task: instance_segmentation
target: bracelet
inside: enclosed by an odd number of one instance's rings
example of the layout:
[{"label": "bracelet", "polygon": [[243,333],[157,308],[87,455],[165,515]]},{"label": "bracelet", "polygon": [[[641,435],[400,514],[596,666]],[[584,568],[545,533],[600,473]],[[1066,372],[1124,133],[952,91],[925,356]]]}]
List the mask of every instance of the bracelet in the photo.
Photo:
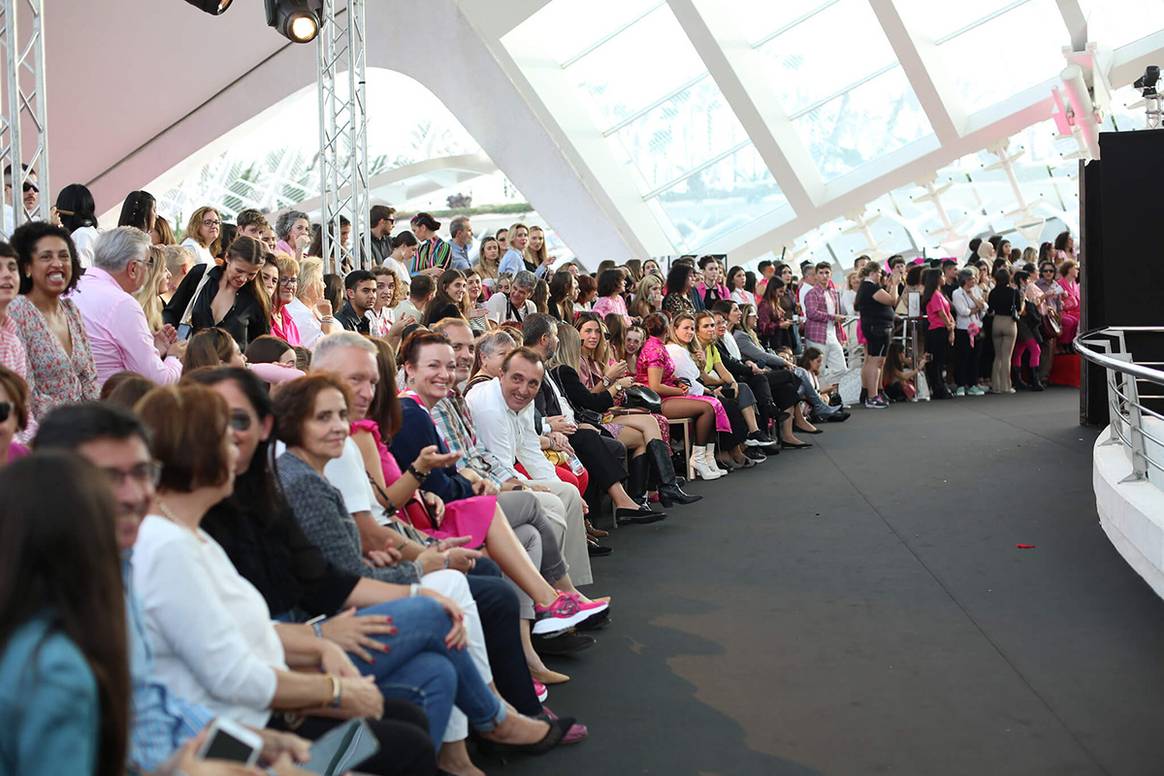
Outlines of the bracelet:
[{"label": "bracelet", "polygon": [[409,597],[417,597],[420,595],[421,585],[417,583],[411,583],[410,586],[410,592]]},{"label": "bracelet", "polygon": [[336,676],[328,675],[332,688],[332,696],[329,705],[333,708],[339,708],[342,701],[342,685],[340,681]]},{"label": "bracelet", "polygon": [[415,466],[415,464],[410,464],[407,470],[419,483],[423,484],[431,472],[421,473]]},{"label": "bracelet", "polygon": [[324,639],[324,635],[322,629],[322,621],[316,621],[310,623],[316,637],[320,639]]}]

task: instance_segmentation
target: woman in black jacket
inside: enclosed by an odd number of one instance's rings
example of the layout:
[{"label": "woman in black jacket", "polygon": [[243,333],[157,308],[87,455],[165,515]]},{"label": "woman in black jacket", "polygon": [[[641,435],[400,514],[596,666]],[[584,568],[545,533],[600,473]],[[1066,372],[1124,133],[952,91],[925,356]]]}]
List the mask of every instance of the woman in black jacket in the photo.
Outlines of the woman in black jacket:
[{"label": "woman in black jacket", "polygon": [[[598,341],[603,343],[601,318],[595,313],[583,312],[579,317],[576,328],[564,322],[558,325],[558,345],[550,375],[573,406],[603,416],[611,411],[624,391],[633,384],[633,378],[625,375],[611,379],[612,371],[597,372],[593,361],[583,358],[583,336],[589,337],[591,358],[596,351],[593,333],[598,332]],[[668,509],[675,503],[686,504],[701,500],[701,496],[686,494],[677,483],[668,443],[662,439],[660,424],[655,415],[644,412],[618,415],[612,422],[601,424],[626,447],[628,454],[628,494],[638,502],[649,486],[657,489],[662,505]]]},{"label": "woman in black jacket", "polygon": [[228,250],[225,264],[221,266],[199,265],[191,268],[162,312],[164,321],[178,329],[180,338],[187,339],[192,332],[214,327],[225,329],[244,351],[251,340],[270,332],[270,311],[265,292],[260,286],[259,273],[265,261],[266,248],[252,237],[237,237]]},{"label": "woman in black jacket", "polygon": [[450,269],[442,273],[437,282],[437,291],[433,298],[426,307],[423,314],[423,322],[426,326],[430,326],[446,318],[459,318],[467,321],[463,309],[463,303],[466,290],[466,280],[464,274],[458,270]]}]

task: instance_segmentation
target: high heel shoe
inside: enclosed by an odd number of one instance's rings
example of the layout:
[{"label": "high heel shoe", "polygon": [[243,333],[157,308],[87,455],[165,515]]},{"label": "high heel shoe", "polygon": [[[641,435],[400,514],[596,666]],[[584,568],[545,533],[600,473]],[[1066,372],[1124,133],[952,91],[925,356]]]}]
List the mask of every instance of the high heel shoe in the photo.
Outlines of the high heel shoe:
[{"label": "high heel shoe", "polygon": [[706,449],[701,446],[693,446],[691,453],[690,463],[692,469],[699,478],[705,480],[716,480],[726,474],[710,464],[706,459]]},{"label": "high heel shoe", "polygon": [[575,724],[576,719],[572,717],[560,717],[555,719],[545,719],[550,728],[540,741],[527,744],[512,744],[502,743],[483,738],[479,743],[479,748],[497,753],[518,752],[530,754],[542,754],[551,750],[559,745]]},{"label": "high heel shoe", "polygon": [[563,684],[570,681],[571,677],[567,675],[548,669],[544,671],[529,669],[533,679],[547,686],[552,685]]}]

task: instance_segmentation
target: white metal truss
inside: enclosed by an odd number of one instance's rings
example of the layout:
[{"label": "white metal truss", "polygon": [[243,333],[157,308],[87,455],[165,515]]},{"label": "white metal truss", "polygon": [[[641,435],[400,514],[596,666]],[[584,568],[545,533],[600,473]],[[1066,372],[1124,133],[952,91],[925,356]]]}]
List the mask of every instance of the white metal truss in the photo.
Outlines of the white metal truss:
[{"label": "white metal truss", "polygon": [[[3,0],[0,8],[3,18],[0,28],[0,47],[4,51],[3,65],[6,105],[5,115],[0,120],[0,168],[10,165],[13,172],[11,195],[14,224],[5,224],[6,210],[0,206],[0,230],[8,232],[28,219],[21,203],[23,186],[30,176],[24,169],[25,164],[33,176],[38,176],[37,185],[42,194],[35,217],[47,221],[50,216],[49,179],[45,83],[44,20],[43,0]],[[29,153],[25,153],[26,146],[31,146]]]},{"label": "white metal truss", "polygon": [[[370,255],[369,203],[365,81],[366,75],[365,0],[348,0],[346,9],[336,10],[337,0],[322,0],[321,25],[317,40],[320,143],[319,165],[321,177],[322,243],[323,253],[333,272],[341,272],[345,264],[362,267]],[[362,242],[362,250],[346,253],[341,243],[341,217],[349,218],[353,235]],[[346,90],[341,90],[341,77],[346,72]]]}]

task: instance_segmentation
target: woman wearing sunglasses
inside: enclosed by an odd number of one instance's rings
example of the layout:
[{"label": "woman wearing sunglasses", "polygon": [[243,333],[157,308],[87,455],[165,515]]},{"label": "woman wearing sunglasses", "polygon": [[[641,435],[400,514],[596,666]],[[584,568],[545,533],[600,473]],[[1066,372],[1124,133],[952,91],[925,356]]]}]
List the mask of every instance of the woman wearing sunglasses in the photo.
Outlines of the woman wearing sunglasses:
[{"label": "woman wearing sunglasses", "polygon": [[28,419],[28,389],[23,379],[10,369],[0,366],[0,467],[27,454],[27,448],[14,440],[17,433],[25,429]]}]

